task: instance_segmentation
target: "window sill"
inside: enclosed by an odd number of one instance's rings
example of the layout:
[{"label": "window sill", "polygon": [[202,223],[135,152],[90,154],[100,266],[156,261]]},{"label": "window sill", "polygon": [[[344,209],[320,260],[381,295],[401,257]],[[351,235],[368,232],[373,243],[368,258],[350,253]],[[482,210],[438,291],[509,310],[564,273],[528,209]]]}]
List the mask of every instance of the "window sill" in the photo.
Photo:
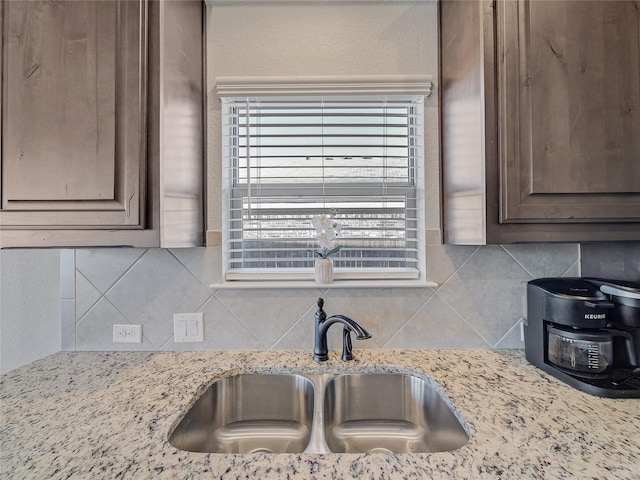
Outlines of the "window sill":
[{"label": "window sill", "polygon": [[230,281],[210,284],[209,288],[214,289],[309,289],[313,288],[326,290],[348,288],[438,288],[438,283],[425,280],[400,280],[380,279],[378,280],[336,280],[330,284],[317,284],[313,280],[295,281],[278,280],[268,281]]}]

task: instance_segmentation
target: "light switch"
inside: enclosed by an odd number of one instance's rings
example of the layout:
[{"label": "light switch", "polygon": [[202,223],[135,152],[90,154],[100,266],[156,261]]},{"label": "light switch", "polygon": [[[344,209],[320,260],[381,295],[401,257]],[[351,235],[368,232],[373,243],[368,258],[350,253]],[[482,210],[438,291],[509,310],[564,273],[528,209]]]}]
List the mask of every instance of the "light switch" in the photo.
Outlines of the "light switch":
[{"label": "light switch", "polygon": [[189,342],[204,342],[204,313],[179,313],[173,315],[174,321],[174,343]]}]

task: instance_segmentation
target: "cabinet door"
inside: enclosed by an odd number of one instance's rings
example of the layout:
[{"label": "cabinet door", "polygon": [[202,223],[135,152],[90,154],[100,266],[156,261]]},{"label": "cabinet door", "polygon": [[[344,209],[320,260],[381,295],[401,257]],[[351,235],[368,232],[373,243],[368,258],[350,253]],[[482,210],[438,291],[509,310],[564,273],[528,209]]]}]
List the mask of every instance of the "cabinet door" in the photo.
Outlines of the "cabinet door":
[{"label": "cabinet door", "polygon": [[500,222],[507,223],[638,222],[640,218],[640,1],[548,1],[506,0],[497,3],[500,181]]},{"label": "cabinet door", "polygon": [[26,1],[2,2],[2,63],[3,74],[2,97],[2,168],[0,229],[48,228],[136,229],[144,226],[146,135],[146,4],[142,1],[47,1]]}]

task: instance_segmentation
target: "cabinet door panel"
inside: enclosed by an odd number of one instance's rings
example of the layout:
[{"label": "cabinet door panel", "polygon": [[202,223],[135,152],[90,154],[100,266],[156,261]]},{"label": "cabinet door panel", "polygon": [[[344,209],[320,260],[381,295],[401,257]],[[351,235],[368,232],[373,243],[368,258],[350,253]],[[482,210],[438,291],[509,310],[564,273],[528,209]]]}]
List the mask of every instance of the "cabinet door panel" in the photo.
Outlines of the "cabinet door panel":
[{"label": "cabinet door panel", "polygon": [[499,97],[501,120],[500,126],[501,196],[501,222],[542,222],[549,223],[635,221],[640,219],[640,25],[640,4],[634,1],[549,1],[498,1]]},{"label": "cabinet door panel", "polygon": [[37,1],[5,2],[3,15],[2,190],[1,228],[30,227],[63,228],[139,228],[143,227],[144,178],[146,161],[145,128],[146,88],[145,84],[146,50],[145,3],[140,1]]}]

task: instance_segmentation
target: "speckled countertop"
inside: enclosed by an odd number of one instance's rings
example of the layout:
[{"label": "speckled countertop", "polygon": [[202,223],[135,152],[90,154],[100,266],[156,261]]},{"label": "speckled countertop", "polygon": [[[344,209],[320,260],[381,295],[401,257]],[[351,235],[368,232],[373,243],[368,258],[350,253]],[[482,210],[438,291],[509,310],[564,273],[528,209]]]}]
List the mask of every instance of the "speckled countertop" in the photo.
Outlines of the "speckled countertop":
[{"label": "speckled countertop", "polygon": [[[356,350],[356,361],[344,363],[333,352],[330,360],[318,366],[307,351],[59,353],[5,374],[0,382],[0,478],[17,479],[77,478],[82,479],[194,478],[247,479],[413,479],[442,478],[563,479],[640,479],[640,401],[636,399],[603,399],[577,391],[529,365],[520,351],[458,350]],[[177,450],[167,442],[167,434],[198,392],[216,379],[234,372],[316,372],[404,371],[432,378],[451,399],[468,424],[472,436],[468,444],[452,452],[424,454],[269,454],[231,455],[192,453]]]}]

